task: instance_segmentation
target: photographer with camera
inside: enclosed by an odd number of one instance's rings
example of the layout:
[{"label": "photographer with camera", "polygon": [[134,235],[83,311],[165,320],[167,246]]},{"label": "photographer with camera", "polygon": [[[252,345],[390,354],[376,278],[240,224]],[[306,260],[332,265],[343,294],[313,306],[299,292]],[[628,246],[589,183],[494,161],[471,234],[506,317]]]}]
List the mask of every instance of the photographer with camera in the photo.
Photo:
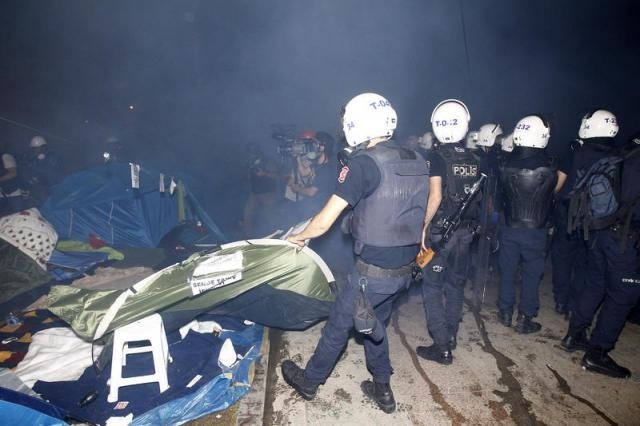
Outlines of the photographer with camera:
[{"label": "photographer with camera", "polygon": [[296,219],[304,220],[308,218],[322,206],[329,197],[333,188],[335,169],[331,164],[330,158],[333,147],[333,139],[327,132],[304,131],[300,137],[290,142],[287,148],[280,147],[281,155],[285,152],[294,157],[295,161],[285,189],[285,198],[295,203]]}]

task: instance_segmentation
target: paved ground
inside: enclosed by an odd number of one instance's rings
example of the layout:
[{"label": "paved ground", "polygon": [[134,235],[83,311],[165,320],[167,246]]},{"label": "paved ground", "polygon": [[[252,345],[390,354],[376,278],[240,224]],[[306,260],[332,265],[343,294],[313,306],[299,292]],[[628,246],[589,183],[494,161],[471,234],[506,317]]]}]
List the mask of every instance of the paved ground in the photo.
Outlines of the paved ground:
[{"label": "paved ground", "polygon": [[[485,307],[479,313],[466,304],[453,366],[444,366],[426,361],[416,356],[414,347],[432,343],[428,337],[419,288],[413,287],[397,302],[388,330],[392,362],[395,372],[391,381],[397,402],[397,411],[388,416],[363,397],[358,384],[370,376],[365,367],[363,349],[353,338],[326,384],[321,386],[315,400],[308,402],[299,397],[282,379],[279,366],[282,360],[290,358],[304,365],[313,351],[323,323],[303,332],[272,332],[263,425],[350,425],[433,425],[466,424],[491,425],[500,424],[535,425],[614,424],[637,425],[640,421],[640,326],[628,324],[612,356],[633,371],[633,378],[625,380],[613,379],[583,371],[580,366],[581,353],[568,354],[557,347],[566,330],[566,321],[552,310],[553,302],[550,283],[546,281],[541,287],[542,307],[538,320],[544,325],[540,333],[526,336],[520,335],[496,322],[495,288],[488,290]],[[263,423],[257,417],[255,424]]]}]

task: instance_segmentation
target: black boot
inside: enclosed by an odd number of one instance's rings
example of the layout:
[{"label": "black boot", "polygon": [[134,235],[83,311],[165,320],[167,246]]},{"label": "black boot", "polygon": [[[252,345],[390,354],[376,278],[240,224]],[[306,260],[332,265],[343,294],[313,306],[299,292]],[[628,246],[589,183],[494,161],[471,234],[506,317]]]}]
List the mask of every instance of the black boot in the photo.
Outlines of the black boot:
[{"label": "black boot", "polygon": [[364,394],[375,402],[382,411],[389,414],[395,411],[396,403],[389,383],[380,383],[368,380],[361,382],[361,388]]},{"label": "black boot", "polygon": [[585,354],[581,363],[583,369],[616,378],[627,378],[631,376],[630,370],[624,367],[619,365],[608,355],[607,351],[600,348],[590,348]]},{"label": "black boot", "polygon": [[581,332],[569,333],[562,339],[561,343],[561,347],[568,352],[581,351],[587,351],[589,347],[589,341],[586,335],[586,330],[582,330]]},{"label": "black boot", "polygon": [[507,311],[499,310],[498,317],[499,322],[505,326],[507,327],[511,327],[512,325],[512,315],[513,315],[511,311]]},{"label": "black boot", "polygon": [[416,351],[419,356],[425,359],[432,361],[437,362],[444,365],[448,365],[452,364],[453,357],[450,348],[442,348],[435,344],[427,347],[425,346],[418,346]]},{"label": "black boot", "polygon": [[541,324],[533,321],[531,316],[527,316],[521,313],[519,313],[517,317],[515,328],[516,332],[523,334],[535,333],[541,330]]},{"label": "black boot", "polygon": [[285,360],[281,365],[281,369],[282,375],[287,384],[291,385],[305,400],[312,400],[316,395],[318,387],[318,384],[312,383],[307,380],[304,375],[304,370],[298,366],[291,360]]}]

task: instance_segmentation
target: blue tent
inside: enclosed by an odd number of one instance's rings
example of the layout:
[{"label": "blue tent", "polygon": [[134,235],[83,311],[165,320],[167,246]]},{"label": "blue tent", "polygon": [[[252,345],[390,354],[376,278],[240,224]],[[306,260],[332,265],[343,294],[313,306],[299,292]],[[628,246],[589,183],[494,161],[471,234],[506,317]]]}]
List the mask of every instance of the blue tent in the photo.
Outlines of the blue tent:
[{"label": "blue tent", "polygon": [[92,233],[113,247],[156,247],[164,235],[184,220],[198,220],[206,227],[215,243],[226,242],[225,236],[203,209],[190,192],[180,184],[172,196],[169,192],[169,180],[165,178],[166,192],[160,192],[160,173],[145,169],[140,169],[138,189],[132,189],[130,165],[120,163],[110,163],[75,173],[65,178],[54,190],[41,209],[42,215],[55,227],[60,239],[87,241]]}]

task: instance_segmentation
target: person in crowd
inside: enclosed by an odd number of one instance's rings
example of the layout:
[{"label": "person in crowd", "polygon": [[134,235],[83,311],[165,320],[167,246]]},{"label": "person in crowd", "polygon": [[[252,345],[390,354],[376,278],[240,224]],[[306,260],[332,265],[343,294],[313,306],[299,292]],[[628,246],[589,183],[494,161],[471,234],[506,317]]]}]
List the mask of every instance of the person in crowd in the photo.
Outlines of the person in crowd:
[{"label": "person in crowd", "polygon": [[307,147],[306,152],[295,156],[295,163],[293,172],[287,182],[286,193],[288,194],[287,198],[295,202],[299,219],[307,219],[323,205],[330,196],[335,176],[335,166],[332,161],[332,154],[334,142],[332,137],[325,132],[318,132],[310,130],[302,133],[299,140],[304,141]]},{"label": "person in crowd", "polygon": [[466,136],[465,139],[465,148],[470,149],[468,150],[475,151],[479,149],[478,145],[477,144],[479,137],[479,132],[477,131],[469,131]]},{"label": "person in crowd", "polygon": [[25,174],[28,188],[32,202],[37,206],[41,205],[49,195],[54,185],[58,183],[62,178],[62,172],[60,163],[56,155],[50,150],[47,142],[43,136],[34,136],[30,142],[30,155],[28,160],[25,165]]},{"label": "person in crowd", "polygon": [[[640,298],[640,277],[637,260],[637,249],[640,219],[638,212],[638,200],[640,196],[640,151],[636,146],[628,145],[620,149],[614,142],[619,129],[616,116],[608,110],[598,109],[585,114],[581,122],[578,134],[583,143],[574,153],[571,168],[567,180],[572,187],[569,210],[569,231],[578,230],[587,241],[587,266],[585,286],[572,312],[567,333],[560,345],[569,352],[580,350],[586,351],[580,363],[585,370],[617,378],[628,378],[631,374],[629,369],[618,364],[608,353],[613,350],[630,312]],[[586,331],[592,324],[599,309],[598,316],[589,338]]]},{"label": "person in crowd", "polygon": [[375,309],[376,325],[364,339],[364,348],[367,367],[374,379],[362,382],[361,387],[366,397],[370,398],[386,413],[394,412],[396,404],[390,384],[392,370],[385,327],[390,315],[394,299],[410,283],[413,263],[420,243],[420,231],[425,215],[428,187],[428,165],[417,153],[402,148],[391,139],[396,127],[397,115],[389,101],[378,94],[363,93],[350,100],[344,108],[342,122],[347,144],[354,149],[347,165],[343,166],[338,176],[336,189],[326,204],[313,218],[303,231],[287,239],[302,248],[308,240],[318,237],[330,229],[343,210],[352,206],[351,233],[354,240],[355,264],[345,283],[339,287],[334,306],[313,354],[303,369],[290,360],[285,360],[280,367],[284,380],[304,398],[310,400],[314,398],[320,385],[326,381],[347,343],[350,331],[354,326],[354,306],[357,298],[367,298]]},{"label": "person in crowd", "polygon": [[500,243],[499,259],[500,271],[499,300],[499,320],[504,326],[511,327],[516,294],[516,280],[519,266],[521,267],[522,285],[515,328],[516,332],[523,334],[535,333],[541,329],[541,324],[533,320],[537,315],[539,308],[539,286],[544,275],[545,261],[545,251],[548,232],[547,224],[552,205],[554,193],[560,190],[557,167],[545,151],[550,137],[550,128],[545,118],[540,115],[528,115],[520,120],[516,125],[513,133],[514,149],[500,172],[501,186],[504,192],[504,207],[505,225],[501,230],[499,239]]},{"label": "person in crowd", "polygon": [[277,198],[277,189],[279,177],[279,172],[275,163],[265,156],[260,148],[256,143],[249,146],[249,164],[248,169],[249,193],[244,207],[243,216],[243,231],[245,238],[255,238],[260,236],[259,231],[266,235],[272,231],[273,216]]},{"label": "person in crowd", "polygon": [[[552,283],[555,306],[555,312],[568,319],[584,287],[586,268],[586,245],[584,240],[577,232],[567,233],[568,224],[569,196],[571,185],[565,184],[557,195],[554,204],[552,214],[552,222],[554,230],[551,247]],[[580,148],[582,141],[578,139],[573,141],[569,147],[569,152],[560,159],[558,166],[560,179],[565,181],[570,171],[572,158],[576,150]]]},{"label": "person in crowd", "polygon": [[22,176],[19,174],[16,160],[13,155],[6,151],[4,142],[0,141],[0,150],[2,157],[2,170],[0,170],[0,216],[15,213],[23,209],[23,191]]},{"label": "person in crowd", "polygon": [[[467,210],[459,226],[447,243],[424,269],[422,288],[422,297],[425,310],[428,330],[433,340],[432,346],[417,346],[417,353],[420,357],[445,365],[453,363],[452,351],[457,347],[457,334],[463,311],[464,288],[470,264],[470,246],[474,237],[473,229],[479,217],[480,203],[481,197],[475,197],[473,207]],[[442,238],[444,222],[456,209],[474,184],[481,176],[480,159],[464,146],[469,126],[470,115],[465,103],[455,99],[441,101],[435,108],[431,116],[431,123],[434,134],[439,143],[430,153],[429,198],[423,232],[422,247],[426,250],[425,240],[427,236],[431,244],[438,244]]]}]

